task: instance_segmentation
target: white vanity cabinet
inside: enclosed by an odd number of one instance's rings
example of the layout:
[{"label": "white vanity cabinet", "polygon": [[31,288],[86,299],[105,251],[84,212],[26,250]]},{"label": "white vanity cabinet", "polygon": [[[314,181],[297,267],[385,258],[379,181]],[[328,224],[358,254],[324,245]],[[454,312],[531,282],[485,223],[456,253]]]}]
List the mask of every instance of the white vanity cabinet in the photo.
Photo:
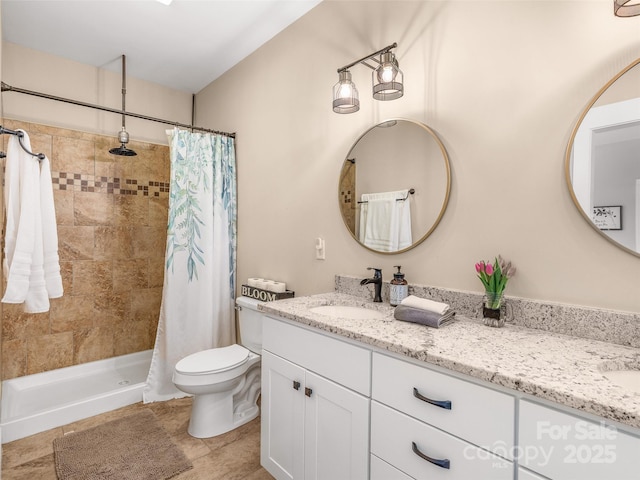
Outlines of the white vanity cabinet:
[{"label": "white vanity cabinet", "polygon": [[[383,460],[390,466],[415,479],[454,479],[467,480],[471,478],[499,480],[512,480],[514,476],[514,465],[510,458],[514,442],[515,398],[511,396],[411,363],[374,352],[372,373],[371,438],[372,470],[377,459]],[[499,452],[503,457],[499,456],[487,450]]]},{"label": "white vanity cabinet", "polygon": [[261,462],[265,469],[277,479],[333,480],[342,479],[365,480],[369,477],[370,351],[325,335],[266,317],[263,324]]},{"label": "white vanity cabinet", "polygon": [[277,479],[360,480],[640,480],[640,430],[629,427],[616,428],[604,419],[485,382],[407,357],[288,321],[265,316],[263,324],[261,464]]},{"label": "white vanity cabinet", "polygon": [[603,420],[594,420],[572,414],[527,400],[521,400],[519,410],[519,464],[554,480],[601,480],[605,479],[620,480],[640,480],[640,437],[620,430]]}]

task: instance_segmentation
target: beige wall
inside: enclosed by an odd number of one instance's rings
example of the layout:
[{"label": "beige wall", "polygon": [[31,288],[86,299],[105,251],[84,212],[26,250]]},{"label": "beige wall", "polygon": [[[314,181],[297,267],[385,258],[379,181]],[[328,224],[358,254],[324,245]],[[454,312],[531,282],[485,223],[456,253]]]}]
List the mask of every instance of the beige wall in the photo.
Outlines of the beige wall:
[{"label": "beige wall", "polygon": [[[474,273],[474,263],[501,253],[519,268],[506,293],[529,298],[640,312],[640,259],[613,247],[585,222],[572,202],[564,178],[564,153],[574,122],[593,94],[620,70],[640,55],[640,18],[614,18],[610,0],[584,1],[355,2],[327,0],[199,94],[197,123],[236,132],[239,173],[239,280],[259,275],[286,281],[300,295],[332,290],[335,273],[366,276],[368,266],[382,267],[386,281],[392,278],[393,265],[401,264],[409,282],[480,292],[482,288]],[[416,249],[393,257],[366,251],[351,238],[341,220],[336,193],[341,165],[354,140],[371,125],[390,117],[405,117],[425,122],[440,134],[452,161],[452,194],[447,212],[435,233]],[[350,115],[335,115],[331,109],[331,89],[337,80],[336,69],[395,41],[407,88],[404,97],[392,102],[375,102],[370,95],[370,70],[360,65],[351,70],[360,91],[361,111]],[[314,260],[314,237],[326,238],[327,260]]]},{"label": "beige wall", "polygon": [[[6,42],[2,43],[3,82],[11,86],[120,110],[122,106],[122,96],[121,57],[116,58],[99,68],[83,64]],[[121,115],[12,92],[3,92],[4,117],[87,132],[116,136],[121,129]],[[190,125],[192,100],[191,94],[171,89],[131,77],[126,78],[126,111]],[[165,130],[172,127],[165,124],[127,117],[126,124],[131,140],[167,144]],[[107,66],[115,71],[107,71]]]}]

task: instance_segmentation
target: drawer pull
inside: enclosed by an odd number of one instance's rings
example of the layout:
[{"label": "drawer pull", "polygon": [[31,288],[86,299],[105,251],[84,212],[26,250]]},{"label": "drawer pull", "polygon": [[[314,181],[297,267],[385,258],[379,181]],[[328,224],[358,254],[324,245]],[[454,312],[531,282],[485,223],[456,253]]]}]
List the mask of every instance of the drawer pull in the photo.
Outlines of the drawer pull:
[{"label": "drawer pull", "polygon": [[433,400],[426,397],[420,394],[417,388],[413,387],[413,396],[425,402],[438,407],[451,410],[452,406],[452,402],[447,400],[443,401]]},{"label": "drawer pull", "polygon": [[305,387],[305,394],[307,397],[311,397],[312,393],[312,389],[307,387]]},{"label": "drawer pull", "polygon": [[413,452],[421,458],[441,468],[450,469],[450,459],[435,459],[431,458],[420,451],[417,446],[415,442],[412,442],[412,448]]},{"label": "drawer pull", "polygon": [[299,381],[295,381],[294,379],[293,383],[293,387],[295,390],[299,390],[299,389],[301,385]]}]

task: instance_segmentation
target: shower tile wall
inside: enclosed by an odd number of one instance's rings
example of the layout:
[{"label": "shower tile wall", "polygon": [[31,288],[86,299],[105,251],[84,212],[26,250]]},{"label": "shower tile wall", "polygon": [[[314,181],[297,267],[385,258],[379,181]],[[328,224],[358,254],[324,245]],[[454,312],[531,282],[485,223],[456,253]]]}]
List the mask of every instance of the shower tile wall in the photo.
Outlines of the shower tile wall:
[{"label": "shower tile wall", "polygon": [[26,314],[22,305],[2,305],[2,380],[153,348],[161,301],[168,204],[169,147],[139,142],[130,142],[129,146],[138,153],[136,157],[121,157],[110,155],[108,149],[118,145],[116,138],[4,119],[3,125],[11,129],[23,129],[29,133],[33,152],[44,152],[51,161],[62,275],[65,293],[62,298],[52,300],[50,312],[41,314]]}]

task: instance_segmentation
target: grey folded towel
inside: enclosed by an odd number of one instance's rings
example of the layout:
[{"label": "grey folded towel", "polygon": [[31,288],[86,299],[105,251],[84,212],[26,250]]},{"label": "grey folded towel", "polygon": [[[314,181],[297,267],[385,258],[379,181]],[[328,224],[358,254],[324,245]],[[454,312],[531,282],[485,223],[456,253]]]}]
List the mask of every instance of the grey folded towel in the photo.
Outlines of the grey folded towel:
[{"label": "grey folded towel", "polygon": [[455,313],[456,312],[450,311],[442,315],[438,313],[402,305],[398,305],[394,311],[394,317],[398,320],[421,324],[434,328],[438,328],[454,319]]}]

